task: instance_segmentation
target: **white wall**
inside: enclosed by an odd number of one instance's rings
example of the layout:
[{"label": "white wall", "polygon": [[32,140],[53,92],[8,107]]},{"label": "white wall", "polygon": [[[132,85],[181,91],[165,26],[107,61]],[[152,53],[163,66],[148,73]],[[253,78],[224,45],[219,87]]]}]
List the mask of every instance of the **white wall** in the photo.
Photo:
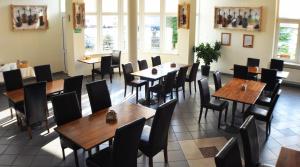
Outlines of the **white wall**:
[{"label": "white wall", "polygon": [[[16,62],[17,59],[22,60],[27,60],[31,66],[39,65],[44,64],[51,64],[52,72],[62,71],[64,68],[63,63],[62,40],[61,22],[60,9],[60,0],[0,0],[0,20],[1,24],[0,29],[0,64],[12,62]],[[47,5],[48,7],[47,11],[49,24],[49,29],[45,31],[21,31],[13,32],[11,29],[11,25],[10,4],[19,5]]]}]

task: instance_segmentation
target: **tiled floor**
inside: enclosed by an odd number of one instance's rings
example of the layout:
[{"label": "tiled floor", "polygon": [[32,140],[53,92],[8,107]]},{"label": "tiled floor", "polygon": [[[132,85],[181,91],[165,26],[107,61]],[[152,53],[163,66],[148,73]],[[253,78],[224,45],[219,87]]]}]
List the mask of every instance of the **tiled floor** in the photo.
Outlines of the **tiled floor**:
[{"label": "tiled floor", "polygon": [[[169,133],[169,143],[168,147],[169,165],[164,164],[163,152],[154,157],[154,166],[168,166],[172,167],[199,166],[205,166],[207,167],[214,166],[213,158],[204,158],[199,148],[215,147],[219,150],[229,138],[233,136],[240,136],[236,133],[230,133],[224,130],[225,122],[222,123],[222,129],[217,129],[217,123],[218,113],[209,111],[206,119],[202,119],[199,125],[198,121],[200,102],[199,91],[190,95],[187,90],[185,101],[180,91],[179,102],[176,107],[175,112],[173,116]],[[24,167],[29,166],[74,166],[74,158],[71,150],[66,150],[67,159],[63,162],[58,136],[54,131],[55,124],[53,120],[53,116],[49,117],[51,128],[49,135],[43,126],[37,128],[33,130],[33,139],[29,140],[26,132],[22,131],[17,127],[15,118],[11,120],[6,98],[2,94],[4,87],[0,85],[0,167],[5,166],[20,166]],[[281,146],[285,146],[300,150],[300,109],[297,107],[300,102],[300,88],[283,87],[283,92],[276,107],[273,118],[271,135],[266,143],[264,136],[265,123],[257,122],[260,139],[261,156],[261,161],[273,164],[275,163]],[[123,98],[124,89],[123,78],[116,74],[113,80],[113,84],[108,83],[113,104],[117,104],[125,100],[132,102],[135,100],[134,95],[129,95],[125,98]],[[82,102],[83,108],[83,115],[87,115],[91,113],[87,94],[84,86]],[[85,157],[88,155],[79,149],[80,166],[85,166]],[[141,156],[138,160],[138,166],[148,166],[148,161],[145,156]],[[237,114],[236,125],[239,126],[242,122]],[[231,78],[227,76],[223,76],[223,84]],[[65,74],[57,74],[55,78],[64,78]],[[213,93],[213,83],[210,79],[211,90]],[[89,82],[91,78],[85,78],[85,82]],[[227,115],[230,121],[231,112]],[[102,147],[108,146],[105,143]],[[144,96],[141,91],[141,96]],[[51,103],[48,107],[51,108]],[[153,108],[158,107],[154,105]]]}]

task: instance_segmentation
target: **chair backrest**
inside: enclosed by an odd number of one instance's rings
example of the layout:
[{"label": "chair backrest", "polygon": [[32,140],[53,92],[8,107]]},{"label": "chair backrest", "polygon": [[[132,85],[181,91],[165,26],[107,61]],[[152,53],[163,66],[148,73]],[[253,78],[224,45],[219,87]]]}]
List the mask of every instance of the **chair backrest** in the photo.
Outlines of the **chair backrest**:
[{"label": "chair backrest", "polygon": [[136,167],[137,165],[137,160],[138,148],[141,135],[145,122],[145,118],[143,118],[136,121],[126,125],[117,129],[115,134],[113,146],[113,155],[112,159],[113,167]]},{"label": "chair backrest", "polygon": [[248,79],[248,68],[247,66],[237,65],[235,63],[234,68],[234,78],[244,79]]},{"label": "chair backrest", "polygon": [[253,167],[258,165],[259,161],[259,144],[258,140],[257,129],[254,117],[252,114],[251,116],[249,116],[241,126],[240,128],[240,132],[243,144],[244,155],[245,163],[245,167]]},{"label": "chair backrest", "polygon": [[207,78],[200,78],[202,79],[198,80],[199,88],[200,91],[201,105],[207,105],[210,101],[210,92]]},{"label": "chair backrest", "polygon": [[121,51],[119,50],[113,50],[111,54],[112,58],[112,64],[115,65],[120,65],[121,53]]},{"label": "chair backrest", "polygon": [[186,67],[182,67],[179,69],[178,76],[176,78],[176,85],[179,86],[185,85],[184,84],[185,82],[188,69],[187,65]]},{"label": "chair backrest", "polygon": [[94,113],[98,111],[106,108],[111,107],[111,100],[109,91],[105,80],[99,80],[101,81],[97,81],[90,83],[86,84],[86,88],[88,93],[90,103],[92,111],[92,113]]},{"label": "chair backrest", "polygon": [[108,74],[112,72],[112,67],[111,69],[112,61],[112,56],[105,56],[101,57],[101,73],[104,74]]},{"label": "chair backrest", "polygon": [[151,57],[152,63],[153,68],[155,66],[161,65],[161,60],[160,56],[153,56],[155,57]]},{"label": "chair backrest", "polygon": [[266,85],[264,89],[264,90],[269,91],[273,91],[275,87],[275,86],[278,82],[277,77],[277,71],[273,69],[268,69],[262,68],[261,75],[261,81],[265,83],[266,83]]},{"label": "chair backrest", "polygon": [[65,93],[54,96],[51,99],[53,107],[54,116],[57,126],[60,126],[66,123],[73,121],[82,117],[82,116],[77,98],[76,93],[74,92],[68,92],[70,93]]},{"label": "chair backrest", "polygon": [[270,120],[271,118],[276,105],[281,93],[281,91],[277,91],[277,92],[271,102],[271,104],[267,114],[267,119]]},{"label": "chair backrest", "polygon": [[155,154],[161,151],[161,149],[165,148],[166,145],[168,141],[168,133],[171,120],[177,101],[176,99],[173,99],[161,105],[157,108],[156,113],[154,117],[150,134],[149,141],[152,150],[151,150],[153,154]]},{"label": "chair backrest", "polygon": [[50,64],[46,64],[48,65],[44,65],[36,66],[34,67],[35,77],[36,75],[36,80],[37,82],[41,82],[44,81],[49,82],[53,81],[52,76],[52,74]]},{"label": "chair backrest", "polygon": [[148,68],[148,65],[146,60],[139,60],[138,62],[139,70],[144,70]]},{"label": "chair backrest", "polygon": [[191,70],[189,74],[189,79],[193,81],[196,81],[197,75],[198,70],[200,62],[199,64],[199,62],[197,63],[193,63]]},{"label": "chair backrest", "polygon": [[250,67],[259,67],[260,61],[260,59],[252,58],[248,58],[247,61],[247,66]]},{"label": "chair backrest", "polygon": [[22,76],[21,73],[20,69],[15,69],[17,70],[12,70],[3,72],[3,77],[5,85],[6,91],[10,91],[22,88],[23,86]]},{"label": "chair backrest", "polygon": [[213,74],[213,76],[215,87],[215,91],[219,90],[222,86],[221,75],[219,71],[215,71]]},{"label": "chair backrest", "polygon": [[124,77],[125,83],[128,83],[132,81],[133,79],[134,81],[134,76],[131,75],[132,72],[133,74],[133,68],[131,63],[126,63],[128,64],[122,64],[122,66]]},{"label": "chair backrest", "polygon": [[283,60],[275,59],[271,59],[270,68],[271,69],[275,69],[279,71],[283,71],[284,63],[284,61]]},{"label": "chair backrest", "polygon": [[218,153],[215,157],[215,159],[216,167],[242,167],[242,164],[240,152],[238,143],[237,138],[234,137],[230,139],[225,145]]},{"label": "chair backrest", "polygon": [[37,83],[31,84],[24,86],[24,100],[25,108],[26,122],[28,126],[37,123],[41,122],[47,119],[46,114],[48,109],[47,106],[46,86],[46,82],[41,82]]},{"label": "chair backrest", "polygon": [[174,81],[176,77],[177,71],[173,71],[175,72],[169,72],[165,78],[164,87],[164,93],[169,93],[173,91],[174,85]]},{"label": "chair backrest", "polygon": [[77,96],[78,102],[81,109],[81,101],[82,87],[83,75],[78,75],[80,76],[69,77],[71,78],[66,78],[64,81],[64,91],[62,92],[66,93],[75,91]]}]

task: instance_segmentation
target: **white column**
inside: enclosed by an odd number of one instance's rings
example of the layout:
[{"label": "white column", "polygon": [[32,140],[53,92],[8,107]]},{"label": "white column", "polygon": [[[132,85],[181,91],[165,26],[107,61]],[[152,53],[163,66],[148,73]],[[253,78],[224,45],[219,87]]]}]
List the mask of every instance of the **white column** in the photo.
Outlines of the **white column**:
[{"label": "white column", "polygon": [[138,53],[137,49],[137,33],[138,29],[137,20],[137,0],[128,0],[128,56],[129,60],[133,65],[135,71],[137,68],[137,57]]}]

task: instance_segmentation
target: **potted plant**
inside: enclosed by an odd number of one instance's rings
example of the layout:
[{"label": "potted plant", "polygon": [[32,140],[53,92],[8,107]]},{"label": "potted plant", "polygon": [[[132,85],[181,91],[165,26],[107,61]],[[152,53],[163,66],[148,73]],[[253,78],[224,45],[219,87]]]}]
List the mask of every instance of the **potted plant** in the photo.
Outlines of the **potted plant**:
[{"label": "potted plant", "polygon": [[220,51],[221,47],[221,42],[215,42],[214,46],[209,43],[202,43],[197,46],[194,46],[193,48],[193,52],[197,53],[196,54],[197,59],[195,60],[198,62],[200,62],[200,59],[203,59],[204,63],[205,64],[201,66],[201,71],[202,75],[207,76],[208,78],[210,69],[210,64],[214,61],[216,61],[216,63],[221,55]]}]

